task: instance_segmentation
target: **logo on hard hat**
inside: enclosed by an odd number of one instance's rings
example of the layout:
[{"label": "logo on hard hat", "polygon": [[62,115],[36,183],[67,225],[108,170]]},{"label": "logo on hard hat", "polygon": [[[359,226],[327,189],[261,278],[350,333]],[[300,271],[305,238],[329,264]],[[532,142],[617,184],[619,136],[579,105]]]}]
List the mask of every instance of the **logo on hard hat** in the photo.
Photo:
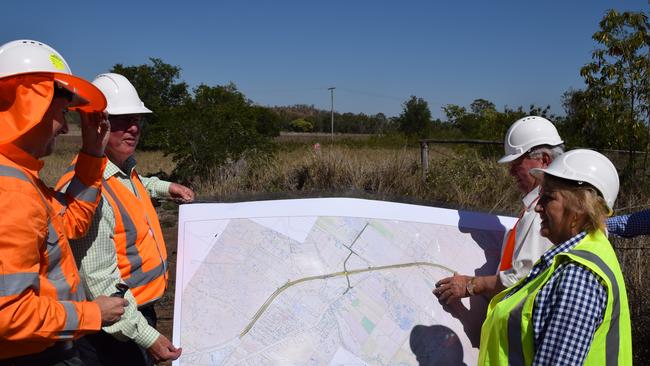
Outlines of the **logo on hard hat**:
[{"label": "logo on hard hat", "polygon": [[65,65],[62,59],[58,56],[54,54],[50,54],[50,61],[54,67],[58,70],[63,70],[65,69]]}]

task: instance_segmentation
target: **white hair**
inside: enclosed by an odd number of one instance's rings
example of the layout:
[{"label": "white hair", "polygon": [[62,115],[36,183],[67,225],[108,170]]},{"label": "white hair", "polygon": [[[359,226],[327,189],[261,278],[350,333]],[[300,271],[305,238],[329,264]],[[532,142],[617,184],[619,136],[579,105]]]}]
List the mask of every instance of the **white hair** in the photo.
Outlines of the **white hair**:
[{"label": "white hair", "polygon": [[527,153],[530,158],[541,158],[544,153],[550,156],[551,161],[555,160],[557,157],[564,153],[564,146],[565,145],[561,144],[556,146],[544,145],[537,146],[533,148]]}]

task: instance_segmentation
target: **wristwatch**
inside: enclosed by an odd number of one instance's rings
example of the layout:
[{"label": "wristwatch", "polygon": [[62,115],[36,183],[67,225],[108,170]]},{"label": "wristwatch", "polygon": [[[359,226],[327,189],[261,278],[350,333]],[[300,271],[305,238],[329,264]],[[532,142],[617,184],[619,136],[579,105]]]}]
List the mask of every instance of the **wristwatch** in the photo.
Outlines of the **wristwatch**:
[{"label": "wristwatch", "polygon": [[474,296],[476,295],[474,291],[475,287],[475,283],[476,277],[472,277],[468,283],[467,282],[466,289],[467,291],[470,296]]}]

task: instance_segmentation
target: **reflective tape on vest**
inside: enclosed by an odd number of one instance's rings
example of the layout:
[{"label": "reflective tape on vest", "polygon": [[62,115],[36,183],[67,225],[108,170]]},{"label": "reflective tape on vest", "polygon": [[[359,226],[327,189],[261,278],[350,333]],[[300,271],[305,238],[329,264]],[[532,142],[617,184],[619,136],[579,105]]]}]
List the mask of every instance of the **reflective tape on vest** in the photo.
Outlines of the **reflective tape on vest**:
[{"label": "reflective tape on vest", "polygon": [[73,294],[72,289],[69,284],[62,269],[62,265],[61,261],[62,257],[61,250],[59,244],[59,236],[52,224],[48,224],[47,252],[48,260],[48,279],[55,288],[57,293],[57,298],[60,300],[68,300],[81,301],[85,299],[84,293],[80,285],[77,292]]},{"label": "reflective tape on vest", "polygon": [[619,286],[614,274],[607,264],[599,257],[593,253],[582,250],[573,250],[568,252],[589,261],[599,267],[608,278],[611,284],[612,288],[613,301],[612,306],[611,321],[606,338],[606,365],[609,366],[618,364],[618,360],[620,341],[619,343],[620,311],[620,305]]},{"label": "reflective tape on vest", "polygon": [[75,174],[66,190],[66,193],[72,196],[76,199],[87,202],[95,202],[96,199],[99,192],[97,188],[87,186],[82,183]]},{"label": "reflective tape on vest", "polygon": [[33,184],[33,182],[26,176],[24,172],[16,168],[8,166],[2,165],[0,165],[0,176],[4,176],[16,178],[30,183]]},{"label": "reflective tape on vest", "polygon": [[107,182],[103,180],[102,185],[104,189],[111,197],[118,207],[125,231],[126,239],[126,256],[131,268],[129,277],[124,280],[128,286],[132,288],[146,285],[159,277],[164,275],[167,270],[167,262],[163,260],[161,264],[146,272],[142,270],[142,259],[139,253],[136,245],[137,239],[137,231],[134,223],[127,211]]},{"label": "reflective tape on vest", "polygon": [[521,325],[521,321],[524,305],[527,298],[523,298],[510,313],[508,320],[508,336],[509,340],[508,358],[509,365],[514,366],[524,366],[524,361],[523,346],[521,336],[522,332]]}]

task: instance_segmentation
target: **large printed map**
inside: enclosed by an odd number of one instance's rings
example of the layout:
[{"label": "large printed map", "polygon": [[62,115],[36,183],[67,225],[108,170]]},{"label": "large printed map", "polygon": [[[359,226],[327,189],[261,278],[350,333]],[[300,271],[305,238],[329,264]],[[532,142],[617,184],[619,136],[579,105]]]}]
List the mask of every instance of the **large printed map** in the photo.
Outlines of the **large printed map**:
[{"label": "large printed map", "polygon": [[412,205],[353,199],[307,199],[226,204],[198,204],[181,206],[174,325],[174,343],[183,347],[183,354],[176,364],[185,365],[375,365],[476,364],[477,338],[485,302],[477,298],[445,309],[430,292],[436,281],[455,272],[466,274],[494,274],[504,228],[513,225],[512,219],[483,214]]}]

